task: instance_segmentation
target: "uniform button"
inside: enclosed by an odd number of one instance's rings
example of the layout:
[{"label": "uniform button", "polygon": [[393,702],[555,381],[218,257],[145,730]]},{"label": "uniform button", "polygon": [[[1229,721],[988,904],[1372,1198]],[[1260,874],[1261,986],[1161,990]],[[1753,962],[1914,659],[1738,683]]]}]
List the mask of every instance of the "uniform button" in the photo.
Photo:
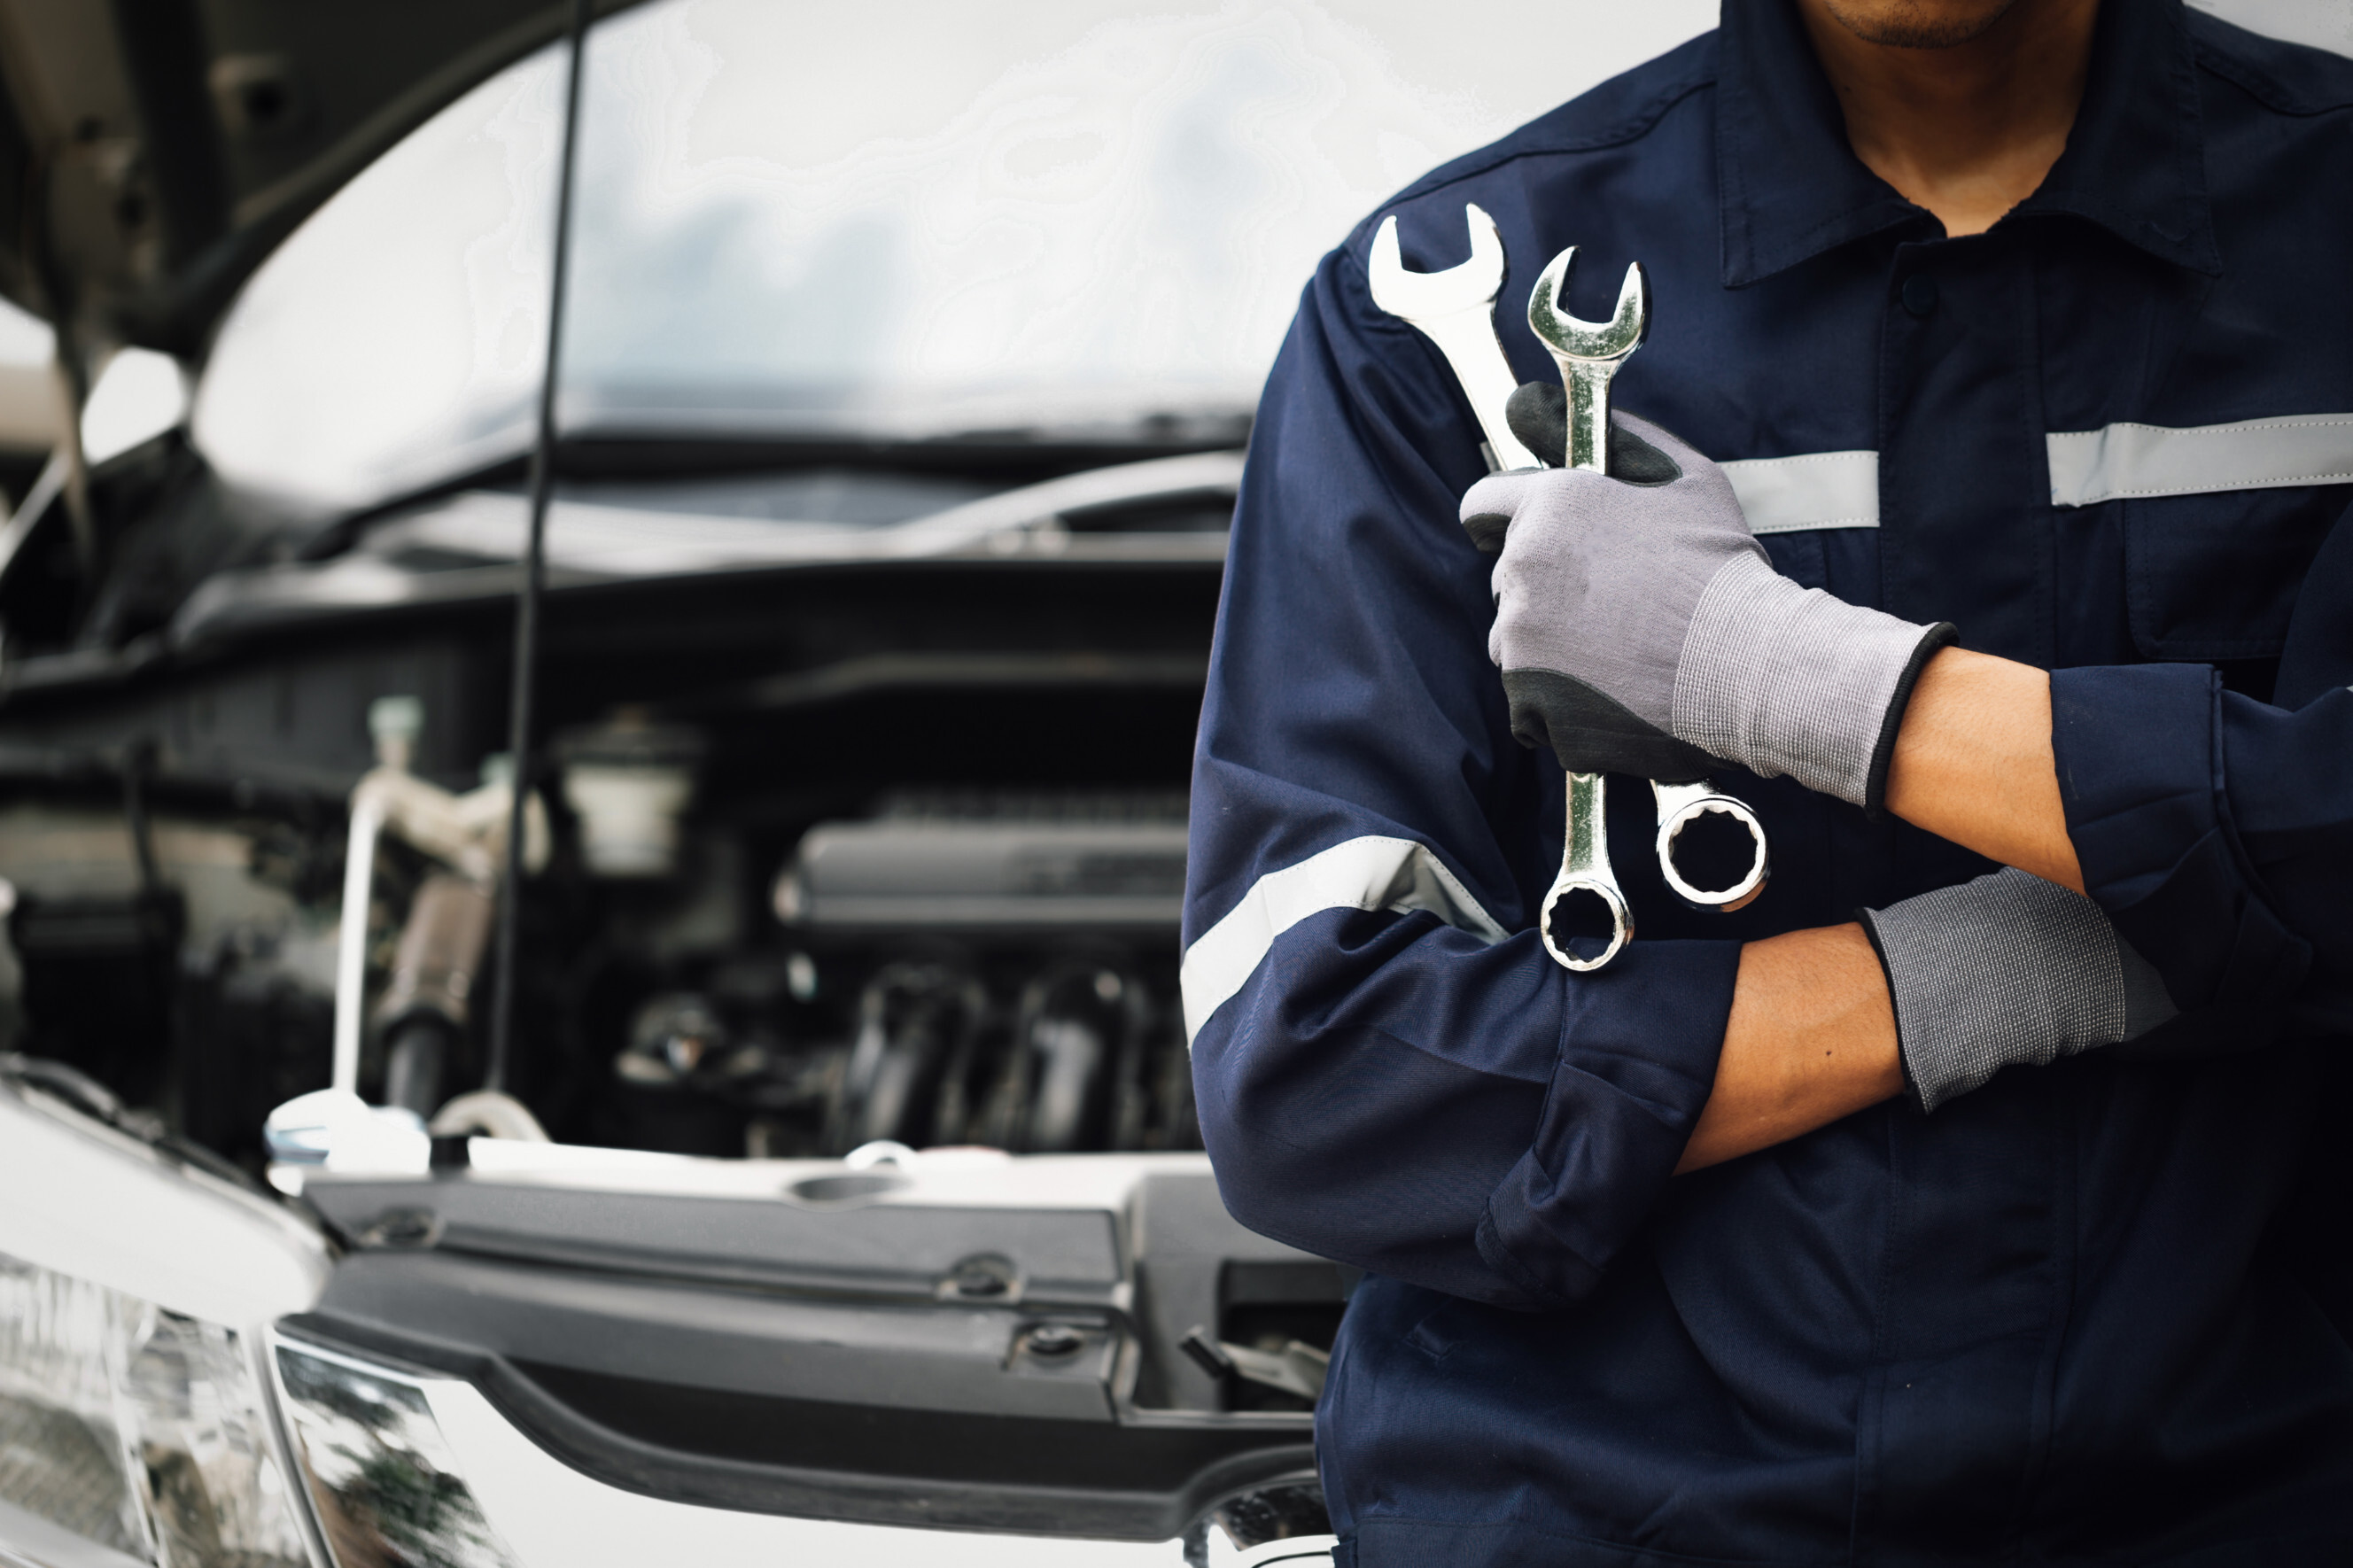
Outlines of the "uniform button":
[{"label": "uniform button", "polygon": [[1924,319],[1934,311],[1939,298],[1939,290],[1934,278],[1925,275],[1915,275],[1905,280],[1900,292],[1901,302],[1907,312],[1915,318]]}]

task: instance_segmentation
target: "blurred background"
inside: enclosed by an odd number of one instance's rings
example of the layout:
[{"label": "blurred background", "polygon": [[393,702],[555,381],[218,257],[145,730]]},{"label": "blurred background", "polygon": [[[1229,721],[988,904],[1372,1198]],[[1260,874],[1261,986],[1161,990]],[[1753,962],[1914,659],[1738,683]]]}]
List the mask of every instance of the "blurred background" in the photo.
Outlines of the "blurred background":
[{"label": "blurred background", "polygon": [[[854,429],[899,437],[1213,412],[1249,406],[1314,259],[1388,193],[1588,86],[1713,25],[1711,0],[1606,6],[1517,0],[1474,8],[1231,0],[1139,12],[1124,0],[1062,0],[1000,8],[933,0],[884,7],[782,7],[754,0],[668,0],[605,21],[592,42],[563,411],[568,428]],[[336,198],[257,278],[224,331],[195,413],[200,442],[225,475],[312,505],[347,504],[515,443],[540,356],[562,71],[552,51],[512,68],[457,103]]]},{"label": "blurred background", "polygon": [[[1438,8],[1381,0],[1227,0],[1139,12],[1124,0],[1055,0],[1004,8],[923,0],[881,7],[783,7],[754,0],[659,0],[600,23],[591,46],[576,261],[562,408],[568,430],[887,433],[893,437],[1219,413],[1250,405],[1313,263],[1389,193],[1715,23],[1715,0],[1652,0],[1644,5],[1524,0]],[[225,326],[194,396],[194,434],[224,479],[283,510],[315,517],[419,489],[521,448],[543,334],[562,72],[553,47],[490,79],[414,133],[314,216],[256,277]],[[183,417],[191,393],[169,361],[135,350],[119,357],[87,416],[90,455],[100,460]],[[2353,53],[2353,0],[2194,0],[2202,8],[2273,35]],[[39,399],[47,329],[0,304],[0,398]]]}]

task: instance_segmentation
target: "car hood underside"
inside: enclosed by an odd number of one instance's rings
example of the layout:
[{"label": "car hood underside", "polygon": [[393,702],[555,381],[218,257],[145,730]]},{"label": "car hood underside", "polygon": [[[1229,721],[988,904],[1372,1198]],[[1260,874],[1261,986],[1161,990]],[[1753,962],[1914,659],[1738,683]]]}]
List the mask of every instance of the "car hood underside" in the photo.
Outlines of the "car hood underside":
[{"label": "car hood underside", "polygon": [[[563,31],[567,7],[549,0],[408,0],[404,5],[318,5],[293,0],[115,0],[115,4],[63,5],[34,0],[0,0],[0,292],[94,344],[132,343],[193,357],[244,280],[288,232],[402,135],[475,84]],[[622,9],[628,0],[596,0],[598,13]]]}]

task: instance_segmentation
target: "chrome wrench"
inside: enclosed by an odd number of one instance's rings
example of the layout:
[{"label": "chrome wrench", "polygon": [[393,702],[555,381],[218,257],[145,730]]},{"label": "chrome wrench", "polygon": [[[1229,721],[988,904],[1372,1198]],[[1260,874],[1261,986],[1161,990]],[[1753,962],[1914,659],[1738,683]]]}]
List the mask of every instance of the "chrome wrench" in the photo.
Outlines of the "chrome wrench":
[{"label": "chrome wrench", "polygon": [[[1383,310],[1408,321],[1431,341],[1452,369],[1485,437],[1485,454],[1491,469],[1535,468],[1544,465],[1510,430],[1505,409],[1517,383],[1493,329],[1493,307],[1504,279],[1505,257],[1495,224],[1476,205],[1465,204],[1472,254],[1467,261],[1438,273],[1415,273],[1403,267],[1395,216],[1383,219],[1368,254],[1368,286],[1375,303]],[[1610,961],[1632,935],[1631,912],[1615,876],[1607,849],[1604,776],[1597,773],[1570,773],[1567,778],[1563,865],[1539,911],[1538,934],[1555,961],[1574,971],[1596,970]],[[1554,906],[1575,891],[1599,899],[1609,922],[1610,939],[1599,955],[1587,960],[1553,934]]]},{"label": "chrome wrench", "polygon": [[[1495,225],[1482,208],[1465,204],[1472,257],[1461,265],[1435,273],[1409,272],[1403,266],[1394,215],[1382,221],[1368,255],[1368,286],[1376,305],[1414,326],[1432,342],[1453,371],[1486,440],[1485,455],[1492,469],[1543,466],[1509,428],[1504,409],[1517,384],[1494,331],[1493,310],[1504,280],[1505,258]],[[1612,959],[1632,934],[1632,918],[1606,852],[1605,780],[1599,774],[1573,774],[1568,777],[1563,868],[1545,900],[1538,931],[1548,952],[1565,967],[1579,971],[1598,969]],[[1762,885],[1765,869],[1763,833],[1746,805],[1717,794],[1704,780],[1695,784],[1653,785],[1660,826],[1656,847],[1668,885],[1694,907],[1738,907]],[[1686,825],[1709,812],[1729,810],[1750,829],[1757,850],[1748,876],[1723,893],[1696,889],[1682,876],[1673,862],[1673,845]],[[1609,921],[1610,941],[1598,957],[1583,958],[1554,937],[1552,911],[1565,896],[1581,890],[1599,900]],[[1606,463],[1606,378],[1631,350],[1630,346],[1609,360],[1598,424],[1588,416],[1588,448]],[[1647,293],[1638,267],[1630,271],[1629,284],[1639,290],[1633,315],[1635,347],[1647,331]],[[1575,414],[1577,385],[1565,364],[1564,374]],[[1564,280],[1573,250],[1556,263]],[[1565,319],[1589,332],[1613,329],[1591,329],[1563,313]]]},{"label": "chrome wrench", "polygon": [[[1527,308],[1531,329],[1556,362],[1567,394],[1566,454],[1570,467],[1608,473],[1609,387],[1618,370],[1647,337],[1650,318],[1647,277],[1639,262],[1630,264],[1609,321],[1599,324],[1582,321],[1567,311],[1561,301],[1574,268],[1577,247],[1570,247],[1553,258],[1537,279]],[[1655,848],[1663,880],[1692,907],[1736,910],[1754,900],[1770,873],[1767,839],[1760,821],[1745,803],[1718,792],[1704,778],[1685,784],[1652,783],[1658,828]],[[1608,963],[1631,936],[1631,924],[1613,885],[1606,893],[1593,885],[1590,865],[1581,865],[1572,845],[1539,918],[1548,951],[1569,969],[1593,969]],[[1685,827],[1709,815],[1727,815],[1747,832],[1751,846],[1750,863],[1744,875],[1725,889],[1702,889],[1689,883],[1675,865],[1675,845]],[[1580,962],[1554,944],[1549,935],[1554,907],[1569,893],[1583,890],[1600,896],[1612,912],[1612,941],[1598,958]],[[1571,774],[1569,781],[1571,825],[1581,816],[1577,798],[1581,780],[1590,780],[1594,818],[1599,817],[1600,777]]]}]

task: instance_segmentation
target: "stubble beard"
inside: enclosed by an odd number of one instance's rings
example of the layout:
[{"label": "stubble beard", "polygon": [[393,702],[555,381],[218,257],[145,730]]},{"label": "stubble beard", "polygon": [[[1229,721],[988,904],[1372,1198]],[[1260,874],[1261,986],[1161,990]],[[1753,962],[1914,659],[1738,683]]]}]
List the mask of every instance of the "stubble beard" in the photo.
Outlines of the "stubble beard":
[{"label": "stubble beard", "polygon": [[1822,0],[1826,9],[1845,28],[1868,43],[1884,47],[1922,49],[1942,49],[1969,42],[1995,26],[2015,5],[2017,0],[2002,0],[1973,14],[1951,16],[1945,7],[1922,0],[1900,0],[1885,8],[1849,0]]}]

